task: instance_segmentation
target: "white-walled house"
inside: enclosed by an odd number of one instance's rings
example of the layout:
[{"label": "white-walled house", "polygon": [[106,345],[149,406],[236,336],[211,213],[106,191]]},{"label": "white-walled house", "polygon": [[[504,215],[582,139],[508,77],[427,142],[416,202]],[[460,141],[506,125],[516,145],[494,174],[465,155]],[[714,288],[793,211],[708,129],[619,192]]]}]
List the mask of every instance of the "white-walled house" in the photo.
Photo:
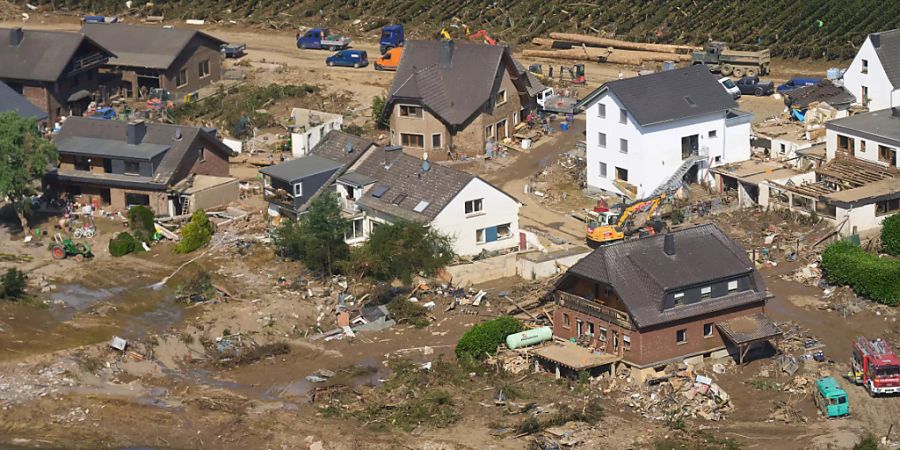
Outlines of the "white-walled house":
[{"label": "white-walled house", "polygon": [[844,87],[850,91],[856,98],[858,102],[873,111],[900,105],[900,29],[870,34],[860,48],[854,59],[843,75]]},{"label": "white-walled house", "polygon": [[341,130],[343,123],[343,116],[340,114],[336,114],[300,108],[293,108],[289,128],[291,132],[291,138],[292,154],[293,158],[298,158],[308,154],[310,149],[314,148],[322,139],[326,135],[333,130]]},{"label": "white-walled house", "polygon": [[636,198],[643,198],[678,186],[682,181],[710,183],[708,168],[750,159],[750,126],[752,115],[735,109],[736,102],[703,65],[608,82],[584,98],[579,105],[586,112],[587,130],[587,180],[589,187],[618,194],[636,191]]},{"label": "white-walled house", "polygon": [[898,168],[898,153],[900,153],[900,106],[879,110],[830,121],[825,123],[826,133],[826,160],[830,161],[837,155],[850,156],[894,168]]},{"label": "white-walled house", "polygon": [[335,187],[341,200],[341,207],[353,223],[346,239],[349,244],[358,244],[367,240],[373,229],[381,224],[407,221],[429,226],[454,238],[454,250],[458,255],[471,256],[481,253],[516,248],[520,246],[520,237],[518,215],[520,203],[508,194],[478,177],[449,167],[429,163],[413,156],[403,153],[401,147],[387,147],[366,153],[343,175],[338,177]]}]

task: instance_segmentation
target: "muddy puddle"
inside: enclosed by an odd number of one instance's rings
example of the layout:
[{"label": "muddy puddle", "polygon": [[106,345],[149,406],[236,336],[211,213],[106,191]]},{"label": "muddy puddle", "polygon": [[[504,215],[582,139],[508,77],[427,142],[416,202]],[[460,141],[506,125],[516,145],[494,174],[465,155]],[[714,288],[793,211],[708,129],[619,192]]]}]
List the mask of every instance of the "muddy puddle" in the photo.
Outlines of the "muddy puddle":
[{"label": "muddy puddle", "polygon": [[354,388],[362,386],[377,386],[390,376],[391,370],[376,359],[372,358],[361,361],[350,370],[337,371],[334,376],[320,382],[311,381],[307,376],[314,375],[314,371],[299,377],[289,382],[272,384],[259,396],[261,400],[273,401],[305,399],[309,393],[318,387],[325,387],[333,385],[345,385]]}]

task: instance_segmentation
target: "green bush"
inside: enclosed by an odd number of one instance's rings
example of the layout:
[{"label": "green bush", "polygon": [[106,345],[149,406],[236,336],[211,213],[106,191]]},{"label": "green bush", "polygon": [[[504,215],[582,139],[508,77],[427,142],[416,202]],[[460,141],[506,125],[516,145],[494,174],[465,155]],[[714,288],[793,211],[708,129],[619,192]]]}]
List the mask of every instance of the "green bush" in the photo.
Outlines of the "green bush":
[{"label": "green bush", "polygon": [[183,227],[181,235],[181,239],[175,247],[175,253],[189,253],[201,247],[209,242],[214,232],[213,224],[209,220],[204,210],[200,209],[193,213],[190,222]]},{"label": "green bush", "polygon": [[154,212],[146,206],[137,205],[132,207],[128,211],[128,216],[129,226],[134,237],[139,240],[145,242],[149,242],[151,237],[155,232],[155,226],[154,222],[155,216]]},{"label": "green bush", "polygon": [[456,347],[456,354],[458,358],[468,356],[477,359],[481,359],[488,355],[494,354],[498,346],[503,343],[508,335],[522,331],[523,328],[521,323],[513,317],[506,316],[490,320],[474,326],[466,332],[459,340]]},{"label": "green bush", "polygon": [[884,252],[894,256],[900,256],[900,213],[896,213],[885,219],[882,224],[881,236],[882,246]]},{"label": "green bush", "polygon": [[133,252],[139,251],[142,247],[140,242],[127,232],[120,232],[117,236],[109,241],[109,245],[108,247],[110,255],[114,257],[120,257]]},{"label": "green bush", "polygon": [[878,444],[876,438],[870,434],[862,436],[858,442],[854,445],[853,450],[878,450]]},{"label": "green bush", "polygon": [[15,268],[9,268],[0,279],[0,299],[17,300],[22,298],[25,294],[27,275],[22,271]]},{"label": "green bush", "polygon": [[833,284],[851,286],[857,294],[888,305],[895,306],[900,305],[900,260],[890,257],[882,258],[866,252],[859,247],[847,241],[840,241],[829,246],[822,255],[822,266],[829,282]]},{"label": "green bush", "polygon": [[386,97],[381,95],[373,97],[371,105],[371,116],[375,124],[376,128],[384,128],[387,126],[382,115],[384,111],[386,104]]}]

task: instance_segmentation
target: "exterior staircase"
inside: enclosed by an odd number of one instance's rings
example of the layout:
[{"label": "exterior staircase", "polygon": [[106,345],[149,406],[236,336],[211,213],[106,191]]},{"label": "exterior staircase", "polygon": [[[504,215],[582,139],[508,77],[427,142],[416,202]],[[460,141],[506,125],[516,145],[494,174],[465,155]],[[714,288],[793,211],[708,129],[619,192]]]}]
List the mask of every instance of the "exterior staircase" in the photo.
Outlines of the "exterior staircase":
[{"label": "exterior staircase", "polygon": [[670,192],[679,188],[683,183],[682,178],[693,166],[705,160],[705,158],[698,154],[693,154],[684,160],[681,166],[672,174],[668,180],[661,184],[648,196],[645,198],[652,198],[657,196],[664,192]]}]

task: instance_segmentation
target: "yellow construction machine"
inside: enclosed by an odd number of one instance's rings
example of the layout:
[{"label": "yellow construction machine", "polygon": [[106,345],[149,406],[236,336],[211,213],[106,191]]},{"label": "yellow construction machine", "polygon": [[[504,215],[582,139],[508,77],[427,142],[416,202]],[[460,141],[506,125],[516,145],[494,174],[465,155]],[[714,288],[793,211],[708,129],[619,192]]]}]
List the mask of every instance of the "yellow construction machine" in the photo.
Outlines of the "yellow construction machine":
[{"label": "yellow construction machine", "polygon": [[625,207],[620,211],[591,211],[587,220],[586,239],[589,246],[594,247],[619,241],[639,231],[645,234],[654,234],[664,230],[665,224],[653,216],[666,197],[666,192],[655,197],[637,201]]}]

